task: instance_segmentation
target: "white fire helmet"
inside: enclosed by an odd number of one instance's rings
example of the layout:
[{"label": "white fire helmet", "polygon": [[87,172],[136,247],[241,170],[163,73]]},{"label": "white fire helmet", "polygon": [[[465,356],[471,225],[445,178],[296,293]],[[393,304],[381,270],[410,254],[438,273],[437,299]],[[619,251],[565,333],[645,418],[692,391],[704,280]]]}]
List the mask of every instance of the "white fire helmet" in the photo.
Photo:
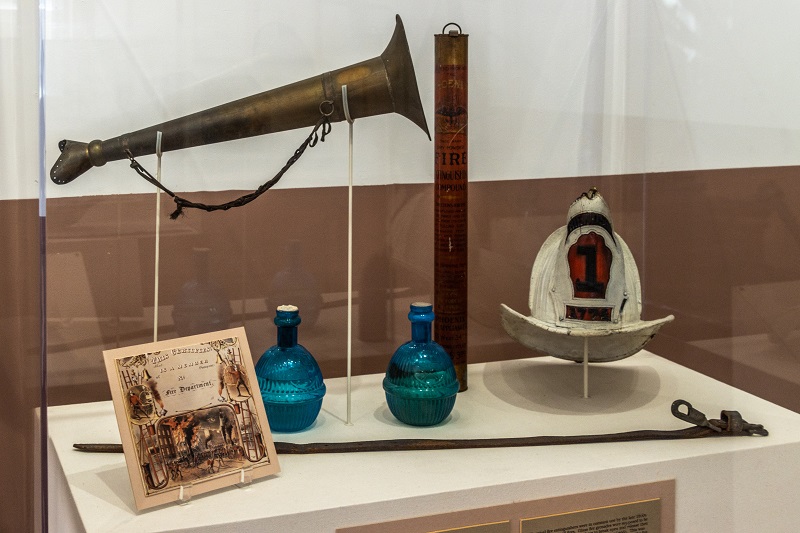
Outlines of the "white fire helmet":
[{"label": "white fire helmet", "polygon": [[653,321],[641,321],[641,286],[637,267],[628,245],[612,228],[610,211],[604,199],[593,188],[580,196],[569,208],[567,224],[550,235],[540,249],[532,268],[529,298],[531,316],[524,316],[501,303],[501,320],[508,334],[523,345],[559,358],[580,362],[584,355],[584,340],[588,337],[588,357],[590,362],[606,362],[622,359],[639,351],[657,332],[662,325],[675,319],[672,315]]}]

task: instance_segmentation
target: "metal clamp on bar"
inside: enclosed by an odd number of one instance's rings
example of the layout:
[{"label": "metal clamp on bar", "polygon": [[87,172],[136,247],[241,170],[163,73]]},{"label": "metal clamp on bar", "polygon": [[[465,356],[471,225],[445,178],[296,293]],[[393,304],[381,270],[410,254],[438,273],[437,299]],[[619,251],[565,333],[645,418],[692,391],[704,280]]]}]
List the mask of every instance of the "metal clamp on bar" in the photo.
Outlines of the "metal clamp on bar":
[{"label": "metal clamp on bar", "polygon": [[724,411],[721,412],[721,420],[717,421],[712,419],[711,423],[719,422],[724,428],[726,432],[733,434],[742,434],[768,436],[768,431],[760,424],[752,424],[747,422],[743,419],[738,411]]}]

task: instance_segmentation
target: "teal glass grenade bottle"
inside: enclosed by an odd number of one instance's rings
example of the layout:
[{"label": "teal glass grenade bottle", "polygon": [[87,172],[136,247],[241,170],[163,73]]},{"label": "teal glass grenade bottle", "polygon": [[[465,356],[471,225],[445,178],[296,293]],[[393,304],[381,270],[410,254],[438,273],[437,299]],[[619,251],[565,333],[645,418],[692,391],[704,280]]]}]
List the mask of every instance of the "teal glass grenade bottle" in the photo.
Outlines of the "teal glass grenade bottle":
[{"label": "teal glass grenade bottle", "polygon": [[271,430],[277,432],[294,432],[304,430],[313,424],[319,414],[326,389],[320,369],[314,357],[301,345],[297,342],[297,327],[301,321],[297,306],[283,305],[277,308],[274,322],[277,327],[277,345],[270,348],[261,356],[256,365],[256,374]]},{"label": "teal glass grenade bottle", "polygon": [[450,357],[440,345],[431,340],[431,324],[435,316],[430,303],[412,303],[408,317],[411,322],[412,340],[399,347],[390,360],[383,383],[387,403],[392,414],[400,421],[413,426],[429,426],[437,424],[446,419],[454,407],[459,386],[454,367]]}]

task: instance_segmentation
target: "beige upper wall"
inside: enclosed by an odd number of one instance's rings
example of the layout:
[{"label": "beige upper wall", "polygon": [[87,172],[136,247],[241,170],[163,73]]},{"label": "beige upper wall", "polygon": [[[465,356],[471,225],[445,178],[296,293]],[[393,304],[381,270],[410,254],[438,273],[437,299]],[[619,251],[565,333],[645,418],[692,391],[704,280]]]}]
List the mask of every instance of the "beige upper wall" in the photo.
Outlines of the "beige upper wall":
[{"label": "beige upper wall", "polygon": [[0,3],[0,200],[37,198],[39,194],[39,61],[39,16],[37,3],[19,0],[5,0]]},{"label": "beige upper wall", "polygon": [[[428,121],[432,124],[433,74],[433,38],[447,22],[457,21],[470,36],[470,179],[475,180],[519,179],[697,169],[794,165],[800,163],[800,109],[792,100],[800,91],[796,67],[800,58],[800,38],[792,23],[800,17],[800,4],[791,0],[773,1],[754,10],[747,1],[587,2],[583,1],[429,2],[410,0],[389,4],[369,2],[239,2],[224,9],[212,1],[172,2],[85,2],[53,0],[45,3],[46,95],[46,169],[56,160],[58,140],[107,138],[374,57],[382,51],[393,29],[395,12],[403,16]],[[0,9],[0,69],[4,82],[1,89],[0,199],[36,197],[36,167],[18,160],[37,149],[37,12],[30,2],[7,0]],[[163,173],[169,185],[178,190],[253,189],[284,162],[306,134],[299,131],[167,154]],[[396,115],[359,120],[356,126],[356,184],[421,183],[432,181],[432,144],[408,121]],[[303,179],[288,175],[280,187],[336,186],[346,184],[346,127],[338,124],[328,142],[305,155]],[[48,197],[149,192],[124,164],[112,163],[66,186],[48,185]],[[152,156],[142,162],[154,168]]]}]

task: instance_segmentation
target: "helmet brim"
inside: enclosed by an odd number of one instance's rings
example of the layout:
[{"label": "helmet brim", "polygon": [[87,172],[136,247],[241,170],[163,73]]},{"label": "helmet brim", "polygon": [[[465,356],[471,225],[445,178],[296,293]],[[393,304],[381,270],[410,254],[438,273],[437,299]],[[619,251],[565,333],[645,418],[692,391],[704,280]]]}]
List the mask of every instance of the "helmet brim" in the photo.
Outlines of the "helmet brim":
[{"label": "helmet brim", "polygon": [[619,360],[630,356],[641,350],[655,335],[661,326],[673,320],[673,315],[650,321],[641,320],[618,327],[611,325],[607,328],[598,328],[595,323],[591,329],[572,324],[568,327],[564,327],[542,321],[531,316],[525,316],[501,303],[501,321],[507,333],[518,342],[527,347],[561,359],[582,362],[584,355],[584,339],[589,339],[588,362],[607,362]]}]

